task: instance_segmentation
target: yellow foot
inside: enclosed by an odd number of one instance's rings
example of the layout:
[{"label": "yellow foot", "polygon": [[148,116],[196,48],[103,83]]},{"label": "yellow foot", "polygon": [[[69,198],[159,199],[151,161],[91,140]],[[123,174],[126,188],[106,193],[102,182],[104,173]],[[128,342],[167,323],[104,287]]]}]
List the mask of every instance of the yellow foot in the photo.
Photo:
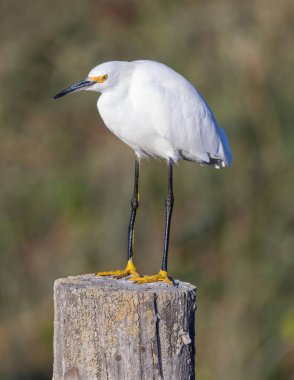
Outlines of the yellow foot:
[{"label": "yellow foot", "polygon": [[130,259],[127,264],[126,268],[123,270],[109,271],[103,272],[99,272],[95,275],[102,276],[112,276],[118,279],[121,278],[126,277],[130,275],[133,277],[139,277],[139,275],[137,272],[133,262],[133,259]]},{"label": "yellow foot", "polygon": [[132,277],[130,280],[135,282],[137,284],[142,284],[146,283],[157,282],[161,281],[165,282],[170,285],[173,285],[173,283],[169,278],[166,271],[160,270],[158,274],[157,275],[140,277]]}]

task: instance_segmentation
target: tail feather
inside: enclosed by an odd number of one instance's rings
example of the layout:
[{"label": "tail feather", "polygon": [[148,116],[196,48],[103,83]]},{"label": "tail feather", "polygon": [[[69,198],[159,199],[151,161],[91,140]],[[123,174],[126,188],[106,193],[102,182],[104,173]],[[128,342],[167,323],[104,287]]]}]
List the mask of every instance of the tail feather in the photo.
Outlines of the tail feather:
[{"label": "tail feather", "polygon": [[221,157],[223,157],[222,161],[225,163],[225,166],[230,166],[232,162],[232,155],[229,144],[229,141],[224,130],[223,129],[219,127],[219,135],[221,139],[220,150],[221,148]]}]

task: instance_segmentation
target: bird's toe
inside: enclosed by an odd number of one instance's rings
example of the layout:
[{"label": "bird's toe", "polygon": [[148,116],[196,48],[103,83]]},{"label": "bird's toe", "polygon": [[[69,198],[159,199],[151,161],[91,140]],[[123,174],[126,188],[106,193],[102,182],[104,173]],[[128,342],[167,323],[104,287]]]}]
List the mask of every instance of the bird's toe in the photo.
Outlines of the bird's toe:
[{"label": "bird's toe", "polygon": [[132,259],[130,259],[127,264],[126,268],[122,270],[111,271],[99,272],[95,275],[100,276],[110,276],[115,278],[118,279],[130,276],[133,277],[139,277],[139,276],[138,272],[137,272]]},{"label": "bird's toe", "polygon": [[160,270],[158,274],[149,276],[137,277],[131,277],[133,278],[129,279],[137,284],[143,284],[157,282],[164,282],[168,284],[169,285],[173,285],[173,283],[168,276],[166,271]]}]

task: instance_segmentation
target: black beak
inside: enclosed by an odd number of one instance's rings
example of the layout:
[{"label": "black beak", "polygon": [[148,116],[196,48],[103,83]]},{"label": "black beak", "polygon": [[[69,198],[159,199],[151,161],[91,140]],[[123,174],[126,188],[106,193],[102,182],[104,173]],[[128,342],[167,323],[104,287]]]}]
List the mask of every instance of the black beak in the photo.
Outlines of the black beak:
[{"label": "black beak", "polygon": [[53,99],[57,99],[66,95],[70,93],[79,91],[96,83],[95,82],[87,79],[86,79],[68,87],[57,94],[53,97]]}]

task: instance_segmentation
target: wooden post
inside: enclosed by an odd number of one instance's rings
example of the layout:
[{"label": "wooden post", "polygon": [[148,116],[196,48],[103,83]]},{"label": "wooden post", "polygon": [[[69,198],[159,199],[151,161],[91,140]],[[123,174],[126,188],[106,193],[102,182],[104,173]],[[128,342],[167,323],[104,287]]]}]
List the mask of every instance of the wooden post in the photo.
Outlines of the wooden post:
[{"label": "wooden post", "polygon": [[194,324],[196,304],[196,288],[190,284],[177,281],[177,286],[170,286],[164,283],[137,285],[125,279],[119,280],[91,275],[85,275],[56,280],[54,288],[55,319],[54,324],[54,380],[91,380],[102,379],[132,380],[145,379],[187,380],[195,379],[195,365]]}]

